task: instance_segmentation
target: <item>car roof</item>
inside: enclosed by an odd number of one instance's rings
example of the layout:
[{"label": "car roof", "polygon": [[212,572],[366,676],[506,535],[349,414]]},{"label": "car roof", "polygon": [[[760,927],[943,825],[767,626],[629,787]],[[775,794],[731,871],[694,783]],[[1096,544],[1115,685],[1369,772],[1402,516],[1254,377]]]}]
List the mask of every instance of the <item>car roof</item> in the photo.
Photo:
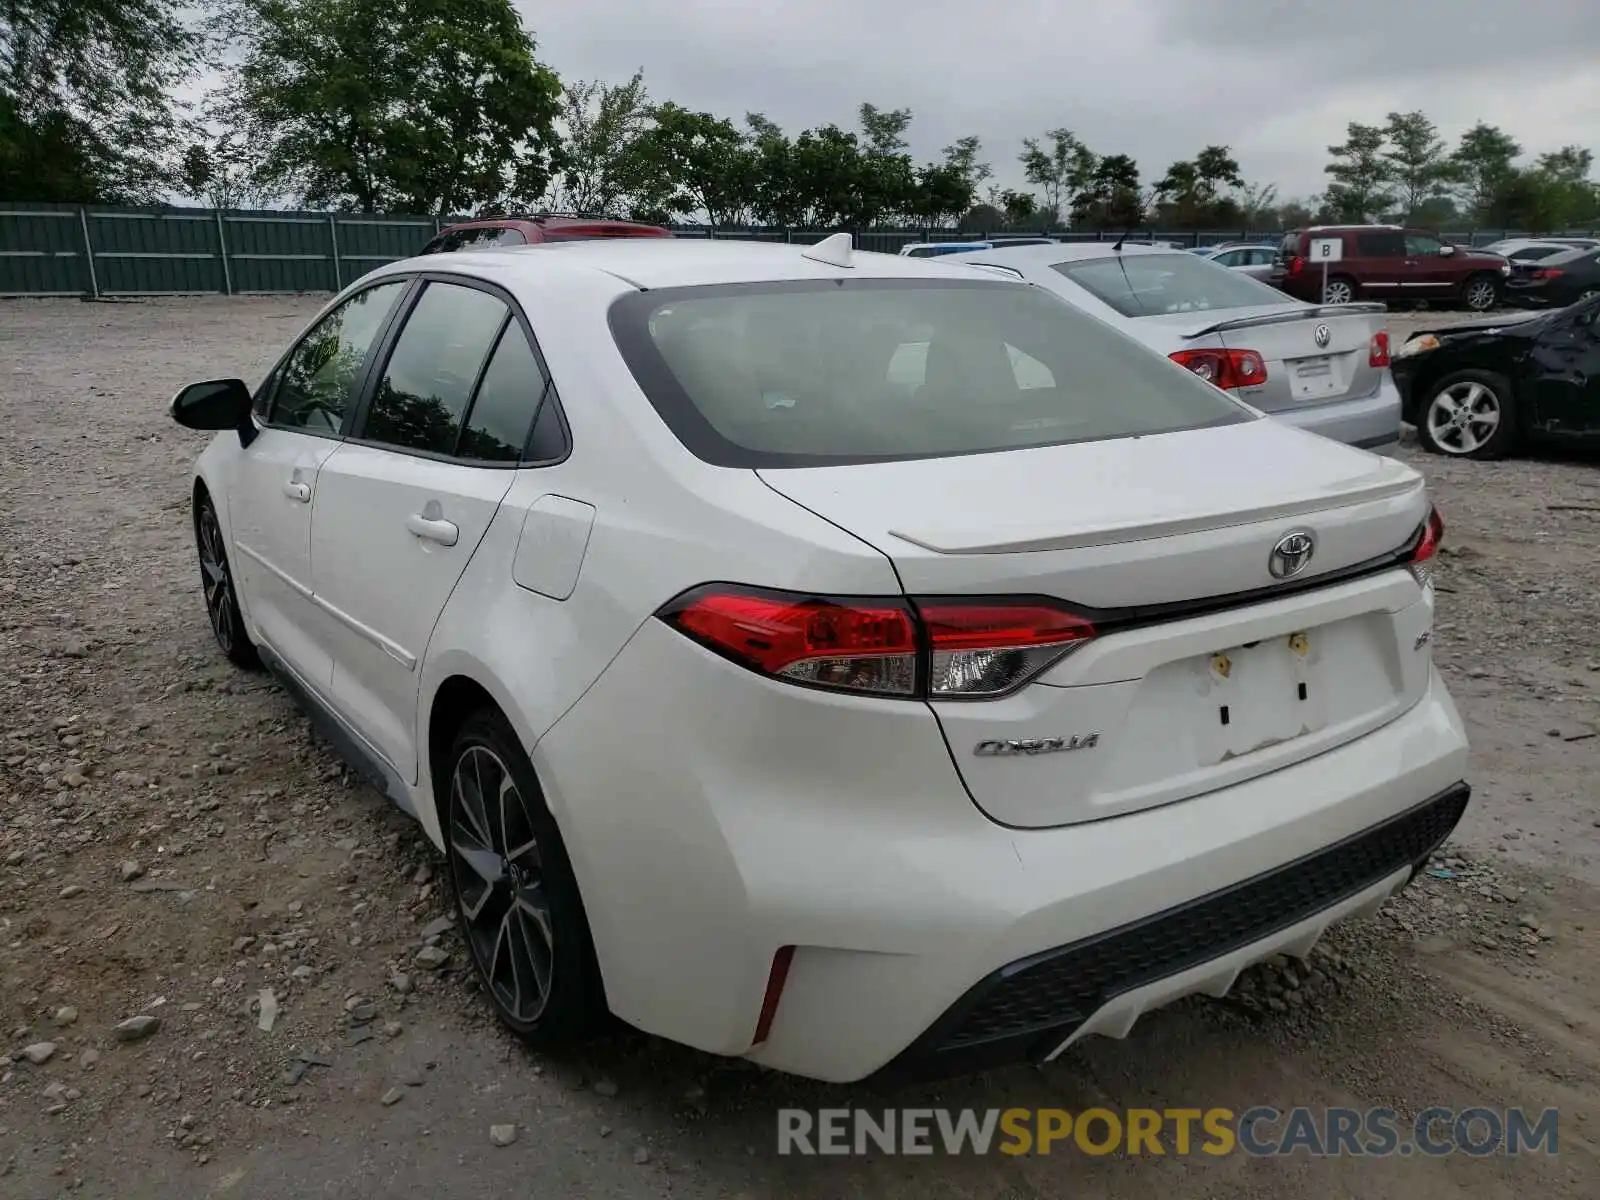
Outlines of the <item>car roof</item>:
[{"label": "car roof", "polygon": [[[1044,266],[1064,261],[1079,261],[1113,257],[1119,253],[1115,248],[1116,242],[1064,242],[1047,245],[997,246],[990,250],[959,256],[965,261],[983,261],[1001,264]],[[1127,243],[1119,252],[1124,255],[1170,255],[1183,252],[1167,247]]]},{"label": "car roof", "polygon": [[639,289],[652,289],[737,283],[844,278],[945,278],[972,281],[968,268],[942,263],[941,258],[919,258],[854,250],[851,267],[841,267],[803,256],[807,246],[753,241],[664,238],[569,241],[421,256],[390,265],[393,272],[446,269],[490,277],[504,283],[552,277],[552,271],[607,275]]}]

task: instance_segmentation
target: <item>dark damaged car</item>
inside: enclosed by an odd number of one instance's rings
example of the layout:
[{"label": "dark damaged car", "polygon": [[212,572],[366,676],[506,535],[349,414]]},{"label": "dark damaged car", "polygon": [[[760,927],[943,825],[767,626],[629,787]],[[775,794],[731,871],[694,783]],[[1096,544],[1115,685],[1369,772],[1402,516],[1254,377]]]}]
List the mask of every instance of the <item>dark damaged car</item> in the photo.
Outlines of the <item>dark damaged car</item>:
[{"label": "dark damaged car", "polygon": [[1403,421],[1416,426],[1420,443],[1428,450],[1456,457],[1485,459],[1501,457],[1530,442],[1552,441],[1600,443],[1600,295],[1563,308],[1534,316],[1510,315],[1418,331],[1393,352],[1391,370],[1401,393]]}]

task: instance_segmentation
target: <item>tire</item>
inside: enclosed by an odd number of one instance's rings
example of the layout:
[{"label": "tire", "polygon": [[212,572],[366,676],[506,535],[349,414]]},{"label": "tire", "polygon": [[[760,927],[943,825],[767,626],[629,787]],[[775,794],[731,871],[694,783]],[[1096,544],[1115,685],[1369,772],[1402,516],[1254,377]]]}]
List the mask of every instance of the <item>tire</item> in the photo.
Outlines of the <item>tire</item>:
[{"label": "tire", "polygon": [[[1513,448],[1517,439],[1517,420],[1514,394],[1508,380],[1499,374],[1480,370],[1463,370],[1446,375],[1429,387],[1417,411],[1418,439],[1426,450],[1452,457],[1485,460],[1501,458]],[[1468,415],[1463,419],[1463,404]],[[1487,419],[1492,414],[1492,426]]]},{"label": "tire", "polygon": [[1479,274],[1469,278],[1463,286],[1461,297],[1463,306],[1469,311],[1479,313],[1492,311],[1497,305],[1500,299],[1498,282],[1491,275]]},{"label": "tire", "polygon": [[[574,872],[553,817],[544,803],[535,772],[514,731],[500,711],[486,707],[468,716],[455,736],[436,783],[459,928],[484,991],[501,1022],[530,1045],[546,1049],[572,1044],[599,1027],[607,1012],[592,940]],[[499,805],[483,803],[493,793]]]},{"label": "tire", "polygon": [[1360,292],[1354,280],[1344,276],[1334,276],[1329,278],[1322,292],[1321,303],[1328,304],[1337,304],[1354,302]]},{"label": "tire", "polygon": [[228,660],[241,668],[255,670],[261,666],[257,651],[246,632],[223,536],[213,502],[203,491],[196,502],[195,513],[196,542],[201,571],[203,594],[214,638]]}]

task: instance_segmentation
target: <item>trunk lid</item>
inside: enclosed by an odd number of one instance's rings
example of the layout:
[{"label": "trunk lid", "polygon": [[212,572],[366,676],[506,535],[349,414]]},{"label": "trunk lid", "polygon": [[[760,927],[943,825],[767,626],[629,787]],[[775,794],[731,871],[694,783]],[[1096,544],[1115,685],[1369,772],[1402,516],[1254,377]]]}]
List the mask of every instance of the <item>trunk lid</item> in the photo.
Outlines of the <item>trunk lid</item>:
[{"label": "trunk lid", "polygon": [[[1428,679],[1424,633],[1432,610],[1405,570],[1363,571],[1401,548],[1427,518],[1428,502],[1421,478],[1410,467],[1261,419],[1241,426],[1004,453],[855,466],[761,470],[767,485],[886,553],[910,595],[1041,595],[1070,603],[1095,620],[1101,633],[1021,689],[997,700],[933,702],[953,759],[977,805],[997,821],[1022,828],[1105,818],[1198,795],[1323,752],[1392,720],[1422,696]],[[1311,532],[1316,548],[1295,589],[1283,590],[1267,565],[1277,541],[1297,529]],[[1305,585],[1325,575],[1339,581],[1323,587]]]},{"label": "trunk lid", "polygon": [[1315,307],[1292,301],[1281,304],[1134,318],[1132,326],[1148,325],[1150,331],[1140,339],[1166,353],[1186,349],[1219,348],[1256,351],[1263,358],[1267,373],[1265,384],[1235,392],[1242,400],[1264,411],[1278,413],[1372,394],[1379,386],[1383,369],[1370,366],[1369,355],[1373,336],[1385,328],[1386,312],[1380,303]]}]

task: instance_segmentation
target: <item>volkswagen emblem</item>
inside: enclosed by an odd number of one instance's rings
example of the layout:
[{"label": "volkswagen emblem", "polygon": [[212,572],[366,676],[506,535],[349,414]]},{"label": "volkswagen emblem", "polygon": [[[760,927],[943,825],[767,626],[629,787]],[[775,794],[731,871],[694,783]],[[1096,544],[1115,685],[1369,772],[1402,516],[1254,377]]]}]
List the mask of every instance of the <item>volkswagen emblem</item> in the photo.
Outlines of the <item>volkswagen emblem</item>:
[{"label": "volkswagen emblem", "polygon": [[1331,338],[1331,331],[1328,325],[1324,324],[1318,324],[1315,328],[1313,333],[1315,344],[1320,348],[1325,348],[1330,344]]},{"label": "volkswagen emblem", "polygon": [[1289,579],[1301,573],[1310,562],[1314,554],[1315,542],[1313,534],[1307,530],[1295,530],[1281,537],[1274,546],[1269,556],[1269,572],[1276,579]]}]

